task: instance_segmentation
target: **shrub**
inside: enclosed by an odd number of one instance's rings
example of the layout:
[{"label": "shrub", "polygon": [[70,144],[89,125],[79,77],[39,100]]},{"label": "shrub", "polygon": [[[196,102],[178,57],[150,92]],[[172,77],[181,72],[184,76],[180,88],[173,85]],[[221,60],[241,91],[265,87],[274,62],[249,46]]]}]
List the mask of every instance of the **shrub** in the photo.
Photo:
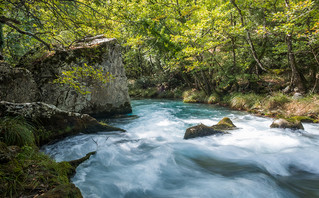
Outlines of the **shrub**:
[{"label": "shrub", "polygon": [[0,119],[0,137],[1,141],[2,141],[8,145],[15,145],[19,146],[30,145],[34,145],[35,141],[33,132],[34,128],[34,127],[27,122],[24,118],[20,117],[4,117]]},{"label": "shrub", "polygon": [[188,90],[183,93],[183,102],[187,103],[191,103],[204,102],[206,101],[206,95],[203,91],[193,90]]},{"label": "shrub", "polygon": [[269,109],[273,109],[282,107],[283,105],[291,101],[291,98],[286,95],[282,93],[273,93],[271,96],[266,98],[264,103],[266,108]]},{"label": "shrub", "polygon": [[207,101],[208,104],[215,104],[219,102],[220,102],[220,98],[218,94],[216,93],[211,94],[208,98]]},{"label": "shrub", "polygon": [[238,109],[247,110],[257,108],[259,108],[261,104],[262,96],[251,93],[250,94],[246,94],[236,93],[231,97],[229,102],[231,107],[234,108]]}]

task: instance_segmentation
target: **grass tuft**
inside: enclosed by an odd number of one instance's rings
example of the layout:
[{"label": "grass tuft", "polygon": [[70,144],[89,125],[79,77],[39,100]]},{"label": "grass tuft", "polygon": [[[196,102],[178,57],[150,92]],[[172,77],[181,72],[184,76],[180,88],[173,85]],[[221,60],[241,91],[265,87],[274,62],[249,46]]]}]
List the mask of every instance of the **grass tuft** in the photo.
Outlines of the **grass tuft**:
[{"label": "grass tuft", "polygon": [[9,162],[4,164],[0,164],[0,197],[19,197],[22,195],[26,197],[35,197],[40,194],[54,188],[54,187],[65,184],[69,184],[69,179],[70,174],[74,171],[72,166],[67,162],[62,162],[58,163],[53,160],[48,156],[40,152],[36,149],[32,147],[28,146],[24,146]]},{"label": "grass tuft", "polygon": [[243,110],[249,110],[253,109],[258,108],[262,105],[262,101],[263,97],[261,95],[253,94],[254,93],[247,94],[237,93],[233,95],[232,96],[229,100],[229,104],[231,108],[233,108]]},{"label": "grass tuft", "polygon": [[27,122],[24,118],[20,117],[2,117],[4,118],[0,118],[0,140],[7,144],[8,145],[12,145],[23,146],[27,145],[31,146],[35,144],[35,140],[33,132],[35,128]]},{"label": "grass tuft", "polygon": [[293,100],[288,96],[282,93],[276,92],[278,93],[273,93],[272,95],[265,99],[264,106],[265,104],[265,108],[270,109],[275,109],[280,108],[287,103],[288,103]]}]

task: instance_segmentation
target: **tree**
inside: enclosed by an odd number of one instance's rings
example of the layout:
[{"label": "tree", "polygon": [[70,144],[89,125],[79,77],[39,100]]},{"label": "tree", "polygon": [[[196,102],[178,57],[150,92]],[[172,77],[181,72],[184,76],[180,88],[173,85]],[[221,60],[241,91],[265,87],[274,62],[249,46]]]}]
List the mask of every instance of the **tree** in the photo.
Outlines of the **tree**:
[{"label": "tree", "polygon": [[[25,0],[2,0],[0,3],[0,32],[3,32],[0,42],[0,52],[6,56],[7,58],[14,57],[14,53],[18,53],[22,48],[22,54],[38,43],[42,44],[49,50],[60,47],[66,47],[77,39],[92,34],[104,33],[103,27],[107,26],[107,17],[99,12],[99,8],[103,8],[103,4],[99,1],[93,0],[50,0],[46,1],[38,0],[31,1]],[[21,45],[14,45],[18,42]],[[9,48],[15,48],[12,50]]]}]

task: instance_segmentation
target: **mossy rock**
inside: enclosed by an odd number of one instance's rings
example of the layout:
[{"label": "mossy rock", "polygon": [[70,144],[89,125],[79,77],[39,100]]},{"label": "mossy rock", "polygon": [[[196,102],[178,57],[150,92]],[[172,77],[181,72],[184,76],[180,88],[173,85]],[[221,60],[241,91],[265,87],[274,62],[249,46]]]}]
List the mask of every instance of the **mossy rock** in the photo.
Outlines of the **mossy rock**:
[{"label": "mossy rock", "polygon": [[292,121],[296,120],[302,122],[306,122],[311,123],[315,122],[315,119],[312,118],[308,116],[294,116],[290,118],[287,118],[287,120],[292,120]]},{"label": "mossy rock", "polygon": [[[67,162],[63,162],[57,163],[48,156],[38,151],[39,148],[27,146],[21,148],[14,146],[10,146],[6,148],[10,155],[10,159],[8,162],[0,164],[0,197],[36,197],[40,195],[42,196],[50,192],[47,197],[81,197],[80,191],[72,184],[70,184],[69,177],[73,170],[73,167]],[[50,191],[56,192],[60,192],[59,188],[64,189],[61,193],[53,195]],[[3,143],[0,147],[4,147]],[[62,185],[64,187],[58,187]]]},{"label": "mossy rock", "polygon": [[82,163],[87,160],[92,156],[90,155],[95,155],[96,153],[96,151],[92,151],[94,152],[91,152],[87,154],[85,154],[87,155],[79,159],[70,161],[68,162],[73,168],[73,170],[71,171],[73,171],[71,175],[75,173],[75,169]]},{"label": "mossy rock", "polygon": [[216,130],[232,130],[237,128],[233,123],[228,117],[224,117],[224,118],[217,123],[217,124],[212,126],[212,128],[214,128]]},{"label": "mossy rock", "polygon": [[296,129],[300,129],[304,130],[304,128],[302,124],[299,120],[293,119],[285,119],[282,118],[274,120],[272,124],[271,123],[270,128],[285,128]]},{"label": "mossy rock", "polygon": [[104,132],[109,131],[120,131],[124,132],[125,130],[115,127],[110,126],[104,123],[99,122],[94,118],[86,114],[81,114],[62,110],[53,105],[46,104],[41,102],[25,103],[13,103],[2,101],[0,103],[0,112],[5,116],[9,116],[13,117],[20,116],[31,122],[35,126],[39,129],[36,132],[36,142],[40,145],[68,136],[73,135],[80,133],[94,133],[102,131]]},{"label": "mossy rock", "polygon": [[62,184],[39,196],[37,197],[42,198],[82,198],[82,196],[80,190],[73,184]]},{"label": "mossy rock", "polygon": [[207,126],[203,124],[199,124],[201,125],[194,126],[187,129],[184,136],[184,139],[189,139],[199,137],[214,135],[216,135],[229,134],[226,132],[217,130],[211,127]]}]

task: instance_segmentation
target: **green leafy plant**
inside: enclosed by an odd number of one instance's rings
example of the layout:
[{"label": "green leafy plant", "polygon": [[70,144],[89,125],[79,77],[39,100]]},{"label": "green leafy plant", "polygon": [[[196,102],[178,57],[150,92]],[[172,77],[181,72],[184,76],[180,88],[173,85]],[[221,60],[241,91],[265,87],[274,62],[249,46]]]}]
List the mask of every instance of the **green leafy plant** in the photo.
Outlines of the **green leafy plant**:
[{"label": "green leafy plant", "polygon": [[88,89],[89,84],[90,80],[93,84],[93,81],[97,83],[104,84],[115,78],[108,72],[104,75],[102,69],[95,68],[84,63],[83,66],[72,66],[70,70],[64,71],[62,71],[62,75],[53,81],[53,83],[59,83],[57,84],[67,85],[73,88],[78,92],[85,95],[91,93]]}]

